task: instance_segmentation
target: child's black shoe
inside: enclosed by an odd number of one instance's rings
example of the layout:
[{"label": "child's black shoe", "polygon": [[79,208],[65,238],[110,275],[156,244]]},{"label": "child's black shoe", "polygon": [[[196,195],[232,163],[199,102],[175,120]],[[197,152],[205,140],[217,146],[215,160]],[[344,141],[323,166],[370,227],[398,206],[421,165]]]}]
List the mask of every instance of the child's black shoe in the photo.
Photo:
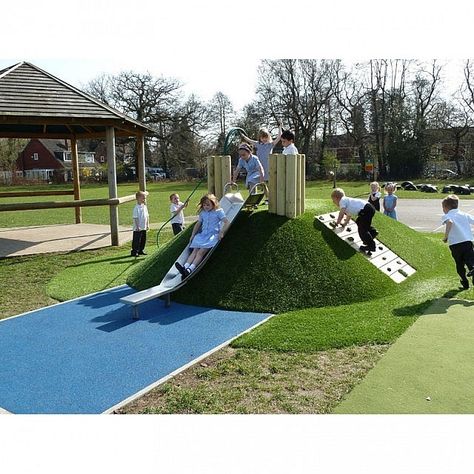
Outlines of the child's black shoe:
[{"label": "child's black shoe", "polygon": [[465,290],[469,289],[469,282],[466,278],[466,280],[460,280],[460,282],[462,286],[462,288],[459,288]]},{"label": "child's black shoe", "polygon": [[184,279],[188,274],[185,269],[179,262],[175,262],[175,266],[178,270]]},{"label": "child's black shoe", "polygon": [[467,272],[467,276],[470,277],[474,275],[474,267]]}]

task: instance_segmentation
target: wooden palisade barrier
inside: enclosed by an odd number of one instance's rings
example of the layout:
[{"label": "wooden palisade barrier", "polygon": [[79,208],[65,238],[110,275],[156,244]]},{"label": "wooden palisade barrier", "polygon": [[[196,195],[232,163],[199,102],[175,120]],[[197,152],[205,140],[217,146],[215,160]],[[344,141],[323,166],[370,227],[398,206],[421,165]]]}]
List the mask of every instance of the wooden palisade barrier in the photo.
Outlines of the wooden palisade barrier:
[{"label": "wooden palisade barrier", "polygon": [[304,212],[305,186],[305,155],[300,154],[292,155],[272,154],[269,158],[269,212],[292,218],[296,217]]},{"label": "wooden palisade barrier", "polygon": [[208,192],[216,195],[217,199],[221,199],[224,194],[224,186],[231,181],[231,158],[228,154],[224,156],[211,156],[207,158]]}]

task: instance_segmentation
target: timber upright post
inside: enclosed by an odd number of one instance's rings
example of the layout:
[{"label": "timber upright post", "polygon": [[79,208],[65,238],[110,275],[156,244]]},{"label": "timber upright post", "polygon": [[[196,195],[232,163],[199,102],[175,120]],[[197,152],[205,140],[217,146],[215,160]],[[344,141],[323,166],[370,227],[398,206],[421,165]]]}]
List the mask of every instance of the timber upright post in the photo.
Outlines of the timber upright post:
[{"label": "timber upright post", "polygon": [[208,192],[214,194],[219,200],[223,197],[225,189],[224,190],[226,184],[231,181],[231,158],[228,154],[224,156],[212,156],[207,158]]},{"label": "timber upright post", "polygon": [[137,136],[136,140],[137,150],[137,167],[139,187],[140,191],[146,192],[146,184],[145,161],[145,142],[144,135],[142,134]]},{"label": "timber upright post", "polygon": [[[115,132],[113,127],[107,127],[106,132],[107,154],[108,179],[109,195],[110,199],[118,197],[117,190],[116,160],[115,151]],[[109,205],[110,213],[111,239],[112,246],[119,246],[118,225],[118,209],[117,205]]]},{"label": "timber upright post", "polygon": [[272,154],[269,157],[269,212],[290,218],[294,218],[304,213],[305,207],[304,203],[305,197],[305,155],[300,154],[294,155]]},{"label": "timber upright post", "polygon": [[[74,200],[81,200],[80,189],[80,174],[79,169],[78,150],[77,141],[74,136],[71,140],[71,150],[72,166],[73,184],[74,196]],[[80,206],[75,207],[75,220],[76,224],[82,223],[82,211]]]}]

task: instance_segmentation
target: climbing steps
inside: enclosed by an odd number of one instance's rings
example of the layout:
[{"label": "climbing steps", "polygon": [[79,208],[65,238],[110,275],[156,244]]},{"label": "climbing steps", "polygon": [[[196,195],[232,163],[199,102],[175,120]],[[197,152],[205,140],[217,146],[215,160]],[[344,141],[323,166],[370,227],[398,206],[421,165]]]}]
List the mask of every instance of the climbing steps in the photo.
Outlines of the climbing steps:
[{"label": "climbing steps", "polygon": [[[383,273],[390,277],[395,283],[400,283],[417,271],[384,244],[377,239],[374,239],[376,246],[376,250],[369,255],[366,255],[367,259]],[[334,228],[338,213],[334,212],[317,216],[315,218],[353,248],[359,252],[362,242],[358,234],[357,224],[351,219],[345,228],[340,227]]]}]

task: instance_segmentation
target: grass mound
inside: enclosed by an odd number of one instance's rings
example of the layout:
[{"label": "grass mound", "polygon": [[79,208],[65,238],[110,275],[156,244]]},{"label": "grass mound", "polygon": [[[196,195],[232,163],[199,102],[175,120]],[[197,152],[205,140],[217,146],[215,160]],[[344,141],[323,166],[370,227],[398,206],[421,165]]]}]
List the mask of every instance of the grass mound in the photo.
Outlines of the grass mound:
[{"label": "grass mound", "polygon": [[[188,284],[172,295],[172,299],[183,303],[243,310],[279,313],[307,308],[344,305],[376,299],[396,292],[407,283],[397,285],[320,223],[314,220],[314,212],[309,212],[295,219],[291,220],[261,211],[249,215],[242,213],[209,261],[196,277],[190,280]],[[380,231],[380,238],[417,268],[427,266],[426,259],[435,263],[440,249],[423,236],[401,224],[378,214],[375,223]],[[188,241],[191,229],[187,229],[186,233],[180,235],[131,271],[126,282],[135,289],[144,289],[159,283]],[[424,248],[424,261],[419,258],[415,249]]]}]

